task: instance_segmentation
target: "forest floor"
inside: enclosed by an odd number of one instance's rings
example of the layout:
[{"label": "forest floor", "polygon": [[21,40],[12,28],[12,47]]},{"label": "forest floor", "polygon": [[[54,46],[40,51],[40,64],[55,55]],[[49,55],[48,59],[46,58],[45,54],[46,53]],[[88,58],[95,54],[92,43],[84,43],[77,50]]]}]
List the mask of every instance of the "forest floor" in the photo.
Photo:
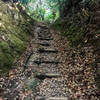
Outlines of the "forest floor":
[{"label": "forest floor", "polygon": [[53,29],[49,30],[47,26],[41,25],[37,25],[34,29],[34,36],[35,36],[30,43],[26,51],[15,64],[16,65],[13,69],[9,71],[9,76],[0,78],[0,100],[100,100],[100,93],[96,85],[95,79],[96,75],[96,69],[92,67],[92,64],[95,60],[96,56],[93,52],[93,47],[90,45],[81,47],[79,46],[75,48],[73,48],[69,45],[69,41],[64,37],[60,36],[60,32],[55,32]]}]

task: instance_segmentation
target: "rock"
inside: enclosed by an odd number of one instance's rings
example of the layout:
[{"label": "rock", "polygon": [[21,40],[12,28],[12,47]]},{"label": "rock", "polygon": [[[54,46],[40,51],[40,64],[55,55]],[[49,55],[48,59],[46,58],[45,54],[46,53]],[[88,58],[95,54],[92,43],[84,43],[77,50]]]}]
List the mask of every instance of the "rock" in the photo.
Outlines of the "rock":
[{"label": "rock", "polygon": [[42,40],[53,40],[53,38],[45,38],[41,37],[43,38],[40,37],[37,39]]},{"label": "rock", "polygon": [[39,45],[46,46],[50,46],[50,43],[43,42],[45,43],[39,43]]},{"label": "rock", "polygon": [[56,61],[47,61],[35,60],[34,63],[39,64],[45,63],[46,64],[57,64],[61,62]]},{"label": "rock", "polygon": [[47,52],[50,53],[57,53],[59,51],[55,49],[50,48],[52,49],[49,49],[39,48],[38,52],[39,51],[41,53]]},{"label": "rock", "polygon": [[36,97],[35,100],[68,100],[68,98],[66,97],[50,97],[46,98],[42,97],[38,96],[40,97]]},{"label": "rock", "polygon": [[55,73],[46,73],[45,76],[53,78],[54,77],[60,77],[62,75]]},{"label": "rock", "polygon": [[43,97],[39,96],[34,99],[36,100],[47,100]]},{"label": "rock", "polygon": [[42,73],[38,73],[35,75],[38,79],[43,80],[46,78],[57,78],[61,76],[60,74],[54,73],[44,73],[46,74]]},{"label": "rock", "polygon": [[68,100],[68,98],[66,97],[50,97],[45,100]]}]

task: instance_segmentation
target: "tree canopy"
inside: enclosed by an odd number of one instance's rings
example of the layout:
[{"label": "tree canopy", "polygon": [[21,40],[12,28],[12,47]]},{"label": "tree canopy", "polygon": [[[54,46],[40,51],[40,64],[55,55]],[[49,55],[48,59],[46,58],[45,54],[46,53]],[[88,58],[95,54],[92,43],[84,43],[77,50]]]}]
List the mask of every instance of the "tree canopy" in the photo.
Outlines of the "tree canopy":
[{"label": "tree canopy", "polygon": [[64,3],[66,0],[20,0],[21,4],[23,4],[27,10],[28,14],[32,17],[40,21],[50,21],[51,22],[56,20],[59,16],[62,11],[61,10],[63,9]]}]

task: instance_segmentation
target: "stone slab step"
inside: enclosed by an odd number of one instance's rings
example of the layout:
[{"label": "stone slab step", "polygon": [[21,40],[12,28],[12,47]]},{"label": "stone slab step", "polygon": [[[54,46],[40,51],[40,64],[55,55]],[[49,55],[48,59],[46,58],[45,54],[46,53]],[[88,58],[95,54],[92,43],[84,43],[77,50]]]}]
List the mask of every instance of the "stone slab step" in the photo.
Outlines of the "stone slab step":
[{"label": "stone slab step", "polygon": [[68,98],[66,97],[50,97],[45,100],[68,100]]},{"label": "stone slab step", "polygon": [[46,46],[51,46],[51,44],[49,43],[44,43],[46,42],[42,43],[38,43],[39,45]]},{"label": "stone slab step", "polygon": [[50,40],[48,39],[52,40],[54,38],[50,38],[52,37],[48,35],[38,35],[38,39],[45,40]]},{"label": "stone slab step", "polygon": [[40,48],[37,50],[41,53],[47,52],[50,53],[58,53],[58,50],[54,49],[50,48],[52,49],[48,49]]},{"label": "stone slab step", "polygon": [[62,62],[54,61],[44,61],[36,60],[33,62],[39,65],[43,63],[48,64],[58,64]]},{"label": "stone slab step", "polygon": [[47,25],[39,25],[37,26],[44,29],[48,29]]},{"label": "stone slab step", "polygon": [[41,64],[41,66],[39,66],[35,64],[31,65],[33,66],[30,66],[32,70],[33,68],[34,72],[43,73],[58,73],[59,72],[60,74],[58,66],[53,64]]},{"label": "stone slab step", "polygon": [[54,39],[52,38],[44,38],[38,37],[39,40],[49,40],[47,41],[52,40]]},{"label": "stone slab step", "polygon": [[61,75],[56,73],[38,73],[34,76],[37,78],[41,80],[43,80],[47,78],[56,78],[61,77]]},{"label": "stone slab step", "polygon": [[54,62],[54,61],[58,62],[58,60],[55,54],[55,56],[50,55],[52,54],[46,55],[44,54],[46,53],[43,53],[39,56],[41,57],[39,57],[35,60],[30,60],[32,61],[36,61],[37,60],[43,62],[44,61],[49,62],[47,61]]},{"label": "stone slab step", "polygon": [[37,34],[49,34],[51,33],[47,30],[42,30]]},{"label": "stone slab step", "polygon": [[58,61],[60,59],[56,56],[58,55],[54,53],[48,53],[50,54],[46,53],[36,53],[36,55],[34,54],[32,54],[29,60],[30,61],[32,62],[37,60],[40,61]]},{"label": "stone slab step", "polygon": [[46,33],[44,34],[43,32],[42,34],[38,34],[38,37],[41,38],[51,38],[51,35]]},{"label": "stone slab step", "polygon": [[47,32],[39,32],[38,35],[40,37],[51,37],[51,34]]},{"label": "stone slab step", "polygon": [[28,58],[27,59],[26,64],[25,62],[24,67],[27,67],[33,65],[33,61],[38,59],[40,55],[36,52],[32,52]]},{"label": "stone slab step", "polygon": [[68,100],[68,98],[66,97],[49,97],[47,98],[38,96],[38,97],[35,98],[35,100]]}]

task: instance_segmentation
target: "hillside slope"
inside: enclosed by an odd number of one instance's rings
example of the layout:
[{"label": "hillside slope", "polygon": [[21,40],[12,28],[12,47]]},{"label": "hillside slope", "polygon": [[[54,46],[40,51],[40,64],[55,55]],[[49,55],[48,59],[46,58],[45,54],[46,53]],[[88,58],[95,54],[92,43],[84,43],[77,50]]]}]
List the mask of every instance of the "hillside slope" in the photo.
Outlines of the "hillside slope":
[{"label": "hillside slope", "polygon": [[[76,1],[69,0],[69,2],[67,2],[65,7],[64,8],[62,17],[57,20],[56,21],[52,26],[54,29],[59,30],[61,31],[61,35],[62,35],[67,38],[70,42],[71,46],[74,46],[76,49],[78,46],[78,50],[85,50],[83,49],[86,45],[86,47],[90,47],[93,46],[93,55],[91,58],[94,60],[91,63],[91,68],[95,68],[96,70],[96,75],[95,79],[97,83],[99,88],[100,88],[100,55],[99,57],[100,53],[100,1],[98,0],[74,0]],[[90,52],[90,51],[86,54],[88,55]],[[95,60],[93,57],[93,56],[95,56]]]},{"label": "hillside slope", "polygon": [[24,53],[23,52],[26,48],[27,44],[29,41],[30,36],[32,35],[33,29],[32,30],[33,26],[29,23],[33,23],[34,21],[22,10],[21,12],[18,8],[18,7],[21,8],[21,7],[17,5],[10,2],[6,2],[6,3],[0,0],[0,73],[5,72],[7,72],[8,69],[11,68],[12,64],[13,64],[14,60],[18,58],[20,54]]},{"label": "hillside slope", "polygon": [[67,38],[71,41],[72,45],[78,44],[81,43],[88,43],[86,42],[91,43],[89,42],[96,44],[100,46],[99,42],[100,40],[100,35],[99,37],[100,31],[99,27],[100,25],[100,15],[99,17],[100,13],[100,4],[99,0],[78,0],[72,1],[68,0],[63,10],[62,17],[57,20],[56,21],[53,26],[57,29],[60,29],[62,33],[62,35],[67,36]]}]

